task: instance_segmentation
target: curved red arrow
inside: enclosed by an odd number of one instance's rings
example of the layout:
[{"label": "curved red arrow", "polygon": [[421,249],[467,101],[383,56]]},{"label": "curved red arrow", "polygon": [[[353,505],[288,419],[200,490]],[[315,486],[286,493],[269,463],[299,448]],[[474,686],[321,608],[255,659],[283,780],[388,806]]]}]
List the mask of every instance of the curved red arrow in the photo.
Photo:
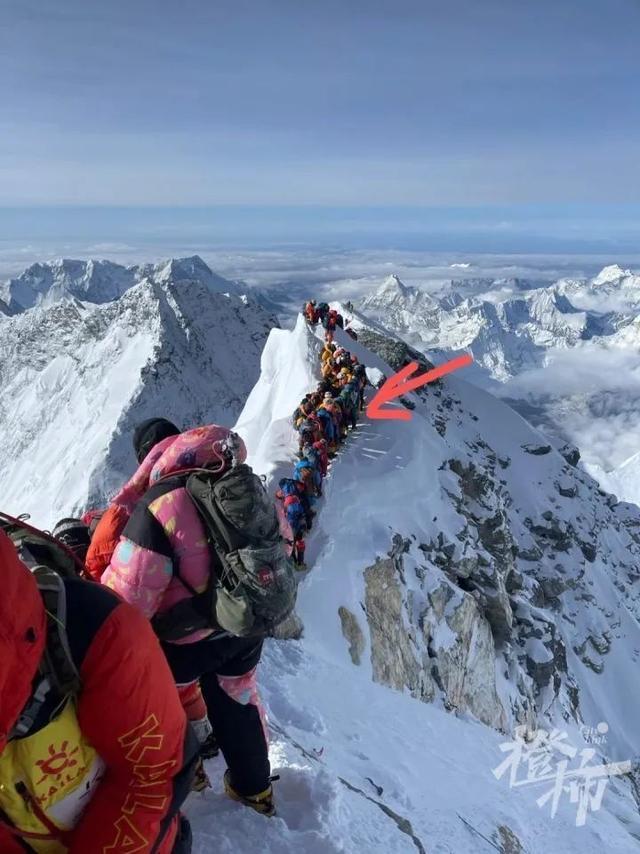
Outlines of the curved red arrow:
[{"label": "curved red arrow", "polygon": [[419,366],[417,362],[413,362],[386,380],[367,407],[366,414],[369,419],[410,420],[412,416],[410,411],[404,408],[384,409],[380,408],[385,404],[404,394],[411,392],[425,384],[436,380],[445,375],[473,363],[472,355],[466,354],[455,358],[419,376],[409,379]]}]

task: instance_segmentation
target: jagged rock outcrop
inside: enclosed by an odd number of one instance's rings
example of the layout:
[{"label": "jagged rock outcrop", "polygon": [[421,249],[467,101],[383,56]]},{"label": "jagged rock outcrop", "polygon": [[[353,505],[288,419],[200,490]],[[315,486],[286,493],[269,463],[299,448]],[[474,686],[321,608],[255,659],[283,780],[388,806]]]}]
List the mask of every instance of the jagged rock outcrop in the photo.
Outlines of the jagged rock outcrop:
[{"label": "jagged rock outcrop", "polygon": [[349,645],[349,652],[352,662],[357,665],[361,664],[362,657],[365,647],[365,638],[361,628],[355,615],[349,609],[344,606],[340,606],[338,613],[341,624],[342,632]]},{"label": "jagged rock outcrop", "polygon": [[371,641],[371,661],[374,680],[399,690],[408,689],[413,696],[429,702],[434,696],[434,686],[430,671],[424,667],[424,662],[417,656],[410,625],[405,624],[403,589],[395,560],[390,558],[379,560],[364,571],[366,589],[365,606]]},{"label": "jagged rock outcrop", "polygon": [[456,587],[448,581],[443,581],[427,595],[429,607],[420,617],[424,639],[432,662],[432,674],[444,694],[447,706],[460,712],[468,711],[484,723],[502,729],[506,723],[506,715],[496,692],[495,658],[494,640],[490,623],[483,614],[476,597]]},{"label": "jagged rock outcrop", "polygon": [[434,365],[419,351],[402,341],[393,339],[369,329],[362,329],[359,334],[359,341],[366,347],[375,352],[396,371],[412,362],[417,362],[421,369],[425,371],[432,369]]}]

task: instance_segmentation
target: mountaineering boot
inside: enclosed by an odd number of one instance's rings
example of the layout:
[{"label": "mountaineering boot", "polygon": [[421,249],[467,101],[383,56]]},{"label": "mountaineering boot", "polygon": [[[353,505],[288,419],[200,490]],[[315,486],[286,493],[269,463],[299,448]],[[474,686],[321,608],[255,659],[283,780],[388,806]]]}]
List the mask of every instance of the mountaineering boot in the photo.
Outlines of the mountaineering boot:
[{"label": "mountaineering boot", "polygon": [[211,759],[219,755],[220,749],[215,734],[211,731],[206,739],[201,743],[199,754],[202,759],[205,760]]},{"label": "mountaineering boot", "polygon": [[275,815],[275,806],[273,800],[273,789],[270,781],[280,779],[276,776],[269,778],[269,786],[261,792],[254,795],[245,796],[236,791],[231,784],[229,770],[227,769],[224,775],[224,784],[226,795],[233,800],[243,804],[268,817]]},{"label": "mountaineering boot", "polygon": [[208,788],[212,788],[210,781],[204,767],[203,761],[201,757],[199,757],[196,764],[195,773],[191,789],[196,792],[202,792]]}]

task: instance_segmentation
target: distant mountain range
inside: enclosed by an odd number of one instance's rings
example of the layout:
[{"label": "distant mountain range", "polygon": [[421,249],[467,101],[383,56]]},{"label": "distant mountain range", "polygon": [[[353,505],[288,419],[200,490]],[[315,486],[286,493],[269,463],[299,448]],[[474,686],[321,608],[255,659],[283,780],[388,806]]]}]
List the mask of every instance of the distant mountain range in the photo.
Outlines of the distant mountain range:
[{"label": "distant mountain range", "polygon": [[619,482],[614,470],[635,452],[640,433],[640,375],[640,275],[612,264],[590,279],[561,279],[550,285],[519,279],[478,279],[454,280],[432,292],[406,285],[396,276],[389,276],[376,291],[361,301],[360,309],[400,335],[404,340],[425,353],[451,355],[465,349],[473,354],[475,365],[468,375],[473,381],[508,399],[529,420],[555,438],[577,442],[591,471],[600,477],[607,471],[607,485],[628,500],[640,501],[640,485],[630,473],[635,467],[627,465]]},{"label": "distant mountain range", "polygon": [[37,305],[50,304],[64,298],[74,298],[80,301],[99,304],[114,301],[139,282],[146,280],[157,283],[194,281],[203,284],[213,293],[241,293],[238,284],[216,275],[198,255],[190,257],[169,260],[156,264],[125,266],[106,260],[93,260],[85,261],[62,259],[47,263],[35,263],[18,276],[0,285],[0,312],[10,315],[20,313]]}]

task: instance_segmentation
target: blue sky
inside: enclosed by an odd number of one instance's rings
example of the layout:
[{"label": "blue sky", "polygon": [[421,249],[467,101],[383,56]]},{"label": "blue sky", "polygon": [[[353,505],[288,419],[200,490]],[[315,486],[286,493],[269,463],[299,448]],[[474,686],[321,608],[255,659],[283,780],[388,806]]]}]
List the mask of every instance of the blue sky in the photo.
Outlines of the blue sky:
[{"label": "blue sky", "polygon": [[[265,209],[283,205],[370,208],[528,206],[588,209],[591,220],[601,205],[640,204],[640,74],[638,67],[640,4],[637,0],[329,0],[182,0],[130,0],[96,4],[78,0],[0,0],[0,206],[108,205],[167,208],[231,205]],[[185,225],[189,218],[184,212],[174,215]],[[635,208],[630,226],[638,228]]]}]

